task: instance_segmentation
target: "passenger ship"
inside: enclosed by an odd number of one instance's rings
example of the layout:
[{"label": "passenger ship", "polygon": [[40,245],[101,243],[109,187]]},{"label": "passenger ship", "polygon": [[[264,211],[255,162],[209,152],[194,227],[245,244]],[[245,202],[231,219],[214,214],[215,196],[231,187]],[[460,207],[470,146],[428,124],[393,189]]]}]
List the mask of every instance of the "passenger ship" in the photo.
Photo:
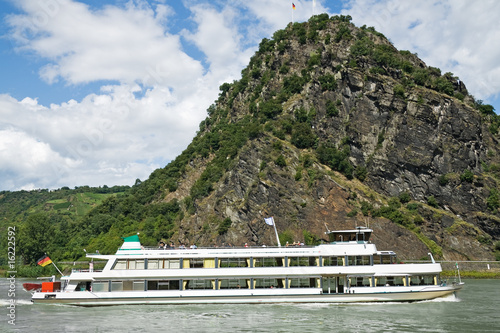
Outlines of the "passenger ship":
[{"label": "passenger ship", "polygon": [[90,259],[108,260],[103,270],[73,270],[69,276],[63,276],[60,282],[45,282],[41,290],[33,293],[32,299],[33,303],[60,303],[84,306],[94,306],[128,304],[275,303],[325,303],[407,301],[428,300],[453,294],[462,287],[462,283],[447,284],[440,280],[441,265],[432,259],[432,263],[399,264],[393,251],[377,251],[376,246],[368,241],[373,230],[360,227],[353,230],[329,231],[330,243],[311,247],[306,246],[286,247],[199,248],[189,249],[147,249],[141,246],[138,235],[125,238],[123,244],[114,255],[86,254]]}]

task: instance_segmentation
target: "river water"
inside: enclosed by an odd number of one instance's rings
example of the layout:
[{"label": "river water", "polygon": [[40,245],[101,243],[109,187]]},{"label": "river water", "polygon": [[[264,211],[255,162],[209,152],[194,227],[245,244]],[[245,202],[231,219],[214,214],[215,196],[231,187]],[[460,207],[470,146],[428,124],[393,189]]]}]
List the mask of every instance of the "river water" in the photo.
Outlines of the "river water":
[{"label": "river water", "polygon": [[[15,298],[8,294],[10,286],[8,279],[0,279],[0,303],[2,310],[0,332],[156,332],[160,333],[257,332],[404,332],[500,332],[500,280],[465,280],[465,287],[456,295],[443,299],[413,303],[334,304],[321,305],[315,304],[226,305],[164,305],[96,307],[88,308],[58,305],[33,305],[30,301],[30,294],[22,290],[23,279],[16,280]],[[12,312],[11,299],[15,299],[15,325],[9,324],[9,316]]]}]

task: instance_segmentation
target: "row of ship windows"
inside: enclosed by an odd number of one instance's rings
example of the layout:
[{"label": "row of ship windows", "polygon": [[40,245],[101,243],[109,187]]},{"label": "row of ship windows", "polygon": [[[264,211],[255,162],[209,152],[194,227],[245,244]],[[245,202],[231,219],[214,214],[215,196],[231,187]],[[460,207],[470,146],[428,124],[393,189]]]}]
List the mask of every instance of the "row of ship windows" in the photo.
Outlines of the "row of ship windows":
[{"label": "row of ship windows", "polygon": [[[241,279],[207,279],[185,280],[140,280],[132,281],[128,280],[120,281],[115,281],[109,280],[92,282],[91,290],[94,292],[139,291],[166,290],[233,289],[287,288],[326,288],[327,284],[322,278],[299,277],[297,278],[263,278]],[[343,277],[336,280],[337,288],[342,286],[342,290],[346,281],[350,287],[368,287],[395,286],[436,285],[438,282],[438,276],[434,275],[421,275],[417,276],[396,276],[368,277],[356,276],[348,277],[345,281]],[[77,291],[86,290],[85,283],[83,282],[77,286]]]},{"label": "row of ship windows", "polygon": [[121,270],[128,269],[168,269],[191,268],[228,268],[233,267],[237,268],[248,267],[283,267],[306,266],[347,266],[362,265],[385,264],[391,264],[396,263],[396,257],[393,255],[381,255],[379,256],[349,256],[327,257],[295,257],[253,258],[209,258],[205,259],[201,258],[179,259],[120,259],[115,262],[113,269]]}]

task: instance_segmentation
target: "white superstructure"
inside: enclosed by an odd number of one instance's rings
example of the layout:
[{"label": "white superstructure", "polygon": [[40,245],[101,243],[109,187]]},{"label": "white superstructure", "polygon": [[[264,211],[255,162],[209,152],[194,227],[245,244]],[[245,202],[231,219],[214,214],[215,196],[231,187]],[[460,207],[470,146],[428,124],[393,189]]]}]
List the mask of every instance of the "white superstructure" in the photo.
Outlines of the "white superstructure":
[{"label": "white superstructure", "polygon": [[395,252],[389,251],[378,251],[369,241],[372,230],[364,228],[329,232],[331,243],[316,246],[268,247],[169,249],[145,249],[141,247],[138,236],[128,237],[115,255],[86,254],[88,258],[108,261],[103,270],[74,270],[70,275],[61,277],[62,291],[36,291],[31,299],[36,303],[62,303],[88,306],[126,304],[178,304],[201,303],[271,303],[294,302],[368,302],[425,300],[449,295],[460,289],[462,284],[447,284],[440,281],[441,264],[437,263],[407,264],[397,264]]}]

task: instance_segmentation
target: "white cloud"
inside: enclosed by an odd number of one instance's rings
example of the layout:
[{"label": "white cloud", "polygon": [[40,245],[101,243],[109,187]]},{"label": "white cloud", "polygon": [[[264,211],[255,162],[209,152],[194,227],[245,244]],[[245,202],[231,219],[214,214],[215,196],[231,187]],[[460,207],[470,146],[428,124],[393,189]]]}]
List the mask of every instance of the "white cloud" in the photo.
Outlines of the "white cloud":
[{"label": "white cloud", "polygon": [[139,82],[149,85],[161,84],[176,87],[182,86],[199,76],[202,70],[200,63],[182,52],[179,37],[168,33],[163,24],[168,18],[168,6],[159,6],[159,12],[141,2],[137,4],[129,2],[126,7],[106,6],[99,10],[92,11],[89,6],[69,0],[52,0],[49,7],[45,6],[43,1],[21,1],[22,7],[26,13],[22,15],[9,16],[7,20],[14,29],[14,35],[21,48],[35,53],[51,61],[40,70],[41,77],[50,83],[62,79],[72,84],[86,83],[98,80],[116,80],[122,82]]},{"label": "white cloud", "polygon": [[406,49],[417,53],[428,65],[441,68],[443,73],[449,71],[460,77],[465,83],[470,92],[477,98],[482,99],[497,95],[500,91],[500,61],[500,49],[497,44],[500,39],[500,28],[497,21],[500,10],[500,1],[475,1],[461,0],[445,1],[423,0],[417,2],[393,0],[376,1],[372,0],[353,0],[349,2],[349,9],[342,12],[353,16],[353,22],[359,25],[373,26],[388,37],[400,49]]}]

